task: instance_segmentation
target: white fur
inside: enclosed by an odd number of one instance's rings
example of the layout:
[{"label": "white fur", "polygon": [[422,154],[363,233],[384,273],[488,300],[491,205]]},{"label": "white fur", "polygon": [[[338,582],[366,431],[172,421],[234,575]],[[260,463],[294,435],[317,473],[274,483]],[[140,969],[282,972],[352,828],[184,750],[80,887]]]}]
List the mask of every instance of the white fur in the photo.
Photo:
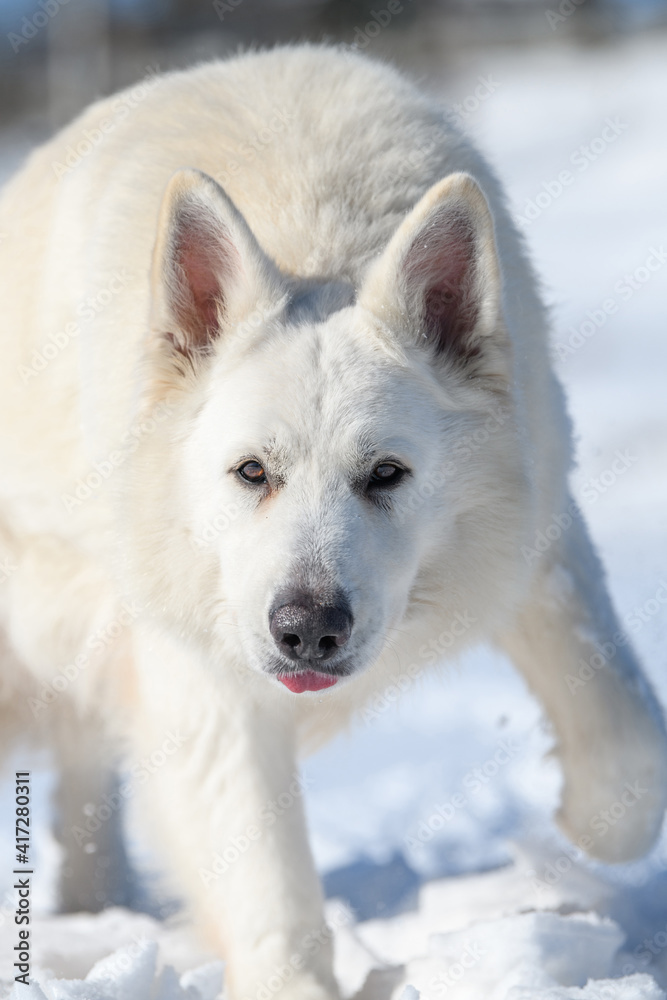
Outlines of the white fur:
[{"label": "white fur", "polygon": [[[297,952],[304,962],[282,991],[285,997],[335,996],[328,945],[303,944],[322,924],[321,897],[308,849],[299,794],[275,823],[266,819],[266,805],[294,782],[297,746],[327,738],[408,665],[433,662],[428,643],[455,622],[467,622],[453,651],[485,638],[509,652],[552,719],[564,773],[561,825],[574,838],[591,835],[590,818],[619,800],[628,781],[647,789],[604,838],[589,837],[591,853],[612,861],[634,856],[650,846],[663,819],[666,757],[661,714],[627,644],[573,692],[566,682],[618,629],[586,530],[577,514],[545,553],[525,557],[537,533],[569,509],[570,424],[547,355],[547,326],[535,280],[494,175],[438,107],[392,69],[343,50],[303,46],[244,56],[161,77],[120,121],[114,99],[100,102],[34,154],[5,190],[0,207],[0,267],[3,364],[0,368],[0,537],[10,570],[0,584],[0,612],[6,648],[2,710],[58,744],[71,781],[61,792],[61,835],[73,873],[64,890],[66,906],[93,906],[91,860],[67,834],[81,819],[81,807],[113,786],[114,746],[125,740],[130,761],[152,753],[173,730],[187,739],[143,787],[145,809],[167,867],[209,938],[228,958],[232,995],[248,998]],[[350,600],[355,625],[347,648],[354,673],[324,692],[293,695],[264,669],[276,655],[266,621],[275,595],[296,582],[315,593],[342,590]],[[460,365],[425,344],[418,306],[437,267],[474,243],[475,352]],[[224,306],[211,320],[221,332],[202,357],[198,308],[174,256],[180,224],[194,233],[224,291]],[[381,510],[350,484],[370,455],[400,457],[412,471]],[[261,501],[228,470],[249,454],[280,470],[276,487]],[[255,825],[261,834],[223,875],[205,885],[199,870]],[[109,118],[115,123],[89,154],[64,173],[66,151]],[[84,653],[62,694],[44,708],[45,684]],[[119,466],[78,503],[76,481],[109,464]],[[40,372],[27,370],[56,332],[64,345]],[[109,825],[97,844],[102,854],[114,851]]]}]

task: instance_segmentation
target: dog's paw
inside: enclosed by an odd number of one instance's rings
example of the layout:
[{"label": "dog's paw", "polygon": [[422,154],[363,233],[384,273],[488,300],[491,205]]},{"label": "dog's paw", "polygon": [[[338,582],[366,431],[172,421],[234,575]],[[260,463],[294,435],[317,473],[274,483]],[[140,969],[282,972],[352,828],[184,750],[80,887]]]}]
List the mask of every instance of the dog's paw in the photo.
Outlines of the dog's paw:
[{"label": "dog's paw", "polygon": [[280,1000],[340,1000],[340,993],[336,987],[325,988],[313,978],[308,976],[304,976],[299,979],[285,985],[280,992]]},{"label": "dog's paw", "polygon": [[564,833],[587,854],[609,863],[625,862],[645,854],[658,838],[667,805],[667,738],[658,713],[639,699],[629,699],[601,725],[599,719],[592,719],[589,732],[579,734],[577,741],[560,752],[564,775],[562,801],[557,820]]},{"label": "dog's paw", "polygon": [[306,956],[296,952],[284,962],[279,963],[260,976],[256,975],[244,976],[241,981],[232,975],[230,994],[232,1000],[268,1000],[279,995],[280,1000],[340,1000],[340,993],[333,977],[328,978],[326,986],[319,977],[305,969]]}]

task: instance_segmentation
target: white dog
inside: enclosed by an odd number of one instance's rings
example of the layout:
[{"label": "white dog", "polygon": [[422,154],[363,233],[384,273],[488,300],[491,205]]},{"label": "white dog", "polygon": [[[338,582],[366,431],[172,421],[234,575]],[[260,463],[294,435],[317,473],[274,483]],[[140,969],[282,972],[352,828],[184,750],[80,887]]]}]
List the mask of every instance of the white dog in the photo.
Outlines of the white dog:
[{"label": "white dog", "polygon": [[[131,93],[100,102],[36,152],[4,191],[1,209],[0,527],[3,567],[0,597],[4,647],[3,724],[52,738],[66,777],[59,792],[64,906],[96,908],[104,898],[103,874],[119,880],[122,858],[114,845],[119,803],[137,791],[167,870],[213,944],[227,957],[231,996],[251,999],[278,969],[290,969],[280,996],[313,999],[336,996],[321,896],[307,841],[295,764],[298,747],[329,736],[401,673],[417,674],[441,633],[456,637],[453,652],[485,638],[508,651],[553,723],[564,779],[560,825],[584,850],[612,862],[648,849],[663,820],[667,761],[662,715],[610,608],[599,564],[566,484],[572,445],[561,390],[549,367],[545,314],[529,264],[493,173],[437,106],[395,71],[343,49],[300,46],[240,57],[147,81]],[[602,832],[596,816],[621,802],[624,815]],[[113,776],[122,742],[130,775],[119,788]]]}]

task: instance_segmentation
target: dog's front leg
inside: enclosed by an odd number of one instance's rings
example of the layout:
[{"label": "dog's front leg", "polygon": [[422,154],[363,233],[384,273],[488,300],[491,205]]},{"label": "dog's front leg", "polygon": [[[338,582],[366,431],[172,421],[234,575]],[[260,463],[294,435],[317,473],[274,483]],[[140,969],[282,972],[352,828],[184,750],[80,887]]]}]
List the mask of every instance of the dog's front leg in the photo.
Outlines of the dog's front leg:
[{"label": "dog's front leg", "polygon": [[582,520],[576,515],[548,551],[531,556],[536,565],[528,602],[522,607],[513,630],[500,641],[543,704],[553,724],[564,777],[560,822],[565,832],[587,852],[609,862],[626,860],[645,852],[655,840],[663,818],[667,788],[667,745],[661,711],[614,613],[604,585],[603,572]]},{"label": "dog's front leg", "polygon": [[274,995],[283,1000],[330,1000],[338,995],[332,971],[331,932],[324,922],[321,890],[310,853],[303,810],[303,786],[296,769],[291,705],[261,677],[243,685],[232,672],[222,677],[219,669],[197,662],[190,652],[171,639],[140,633],[135,643],[143,706],[134,729],[143,761],[167,739],[165,766],[156,769],[144,786],[155,818],[154,835],[163,845],[168,866],[177,878],[177,886],[213,945],[225,956],[227,993],[236,1000]]}]

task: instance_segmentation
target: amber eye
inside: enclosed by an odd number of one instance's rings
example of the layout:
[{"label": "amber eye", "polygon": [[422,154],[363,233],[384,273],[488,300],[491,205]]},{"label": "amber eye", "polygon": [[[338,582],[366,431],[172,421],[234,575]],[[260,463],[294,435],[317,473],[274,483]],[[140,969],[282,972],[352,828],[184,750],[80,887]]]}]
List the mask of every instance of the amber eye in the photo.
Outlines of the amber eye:
[{"label": "amber eye", "polygon": [[237,469],[238,475],[246,482],[252,484],[265,484],[267,481],[264,469],[260,463],[251,459]]},{"label": "amber eye", "polygon": [[392,463],[381,463],[376,467],[371,475],[369,482],[369,487],[380,487],[397,485],[401,480],[405,474],[405,469]]}]

